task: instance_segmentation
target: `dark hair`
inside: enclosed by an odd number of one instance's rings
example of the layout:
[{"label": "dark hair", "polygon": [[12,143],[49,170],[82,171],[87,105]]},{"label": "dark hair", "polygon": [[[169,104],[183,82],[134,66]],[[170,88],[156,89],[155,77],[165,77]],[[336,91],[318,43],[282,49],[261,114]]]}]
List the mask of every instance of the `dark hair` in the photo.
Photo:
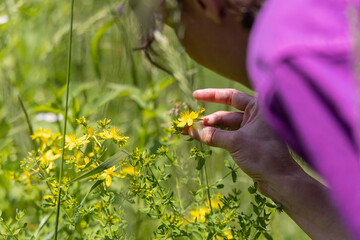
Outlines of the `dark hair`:
[{"label": "dark hair", "polygon": [[227,9],[230,14],[232,14],[236,16],[243,27],[247,29],[251,29],[256,17],[262,6],[265,1],[266,0],[225,0]]},{"label": "dark hair", "polygon": [[[140,25],[141,30],[141,45],[133,49],[136,50],[143,50],[147,59],[155,66],[167,73],[172,75],[171,71],[154,60],[152,56],[157,55],[155,50],[153,49],[152,44],[154,40],[154,32],[157,30],[162,28],[163,20],[162,22],[164,16],[159,12],[161,12],[161,8],[170,9],[169,12],[179,17],[179,14],[175,14],[181,7],[181,0],[159,0],[156,2],[160,3],[160,8],[156,10],[150,7],[153,11],[149,16],[149,12],[146,14],[148,18],[145,20],[146,24],[144,24],[144,12],[142,11],[135,12],[139,21]],[[225,4],[224,15],[229,13],[234,15],[242,26],[243,27],[250,30],[256,18],[256,16],[260,10],[265,0],[224,0]],[[130,6],[134,9],[138,8],[144,10],[140,7],[142,1],[150,1],[148,0],[130,0]],[[198,0],[200,4],[202,4],[201,0]]]}]

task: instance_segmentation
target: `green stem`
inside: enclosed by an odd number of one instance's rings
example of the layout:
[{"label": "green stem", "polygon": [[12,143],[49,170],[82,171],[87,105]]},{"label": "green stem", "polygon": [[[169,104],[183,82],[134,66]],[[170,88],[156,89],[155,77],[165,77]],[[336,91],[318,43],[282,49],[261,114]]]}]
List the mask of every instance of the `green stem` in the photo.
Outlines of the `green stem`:
[{"label": "green stem", "polygon": [[211,199],[210,190],[208,182],[208,177],[206,163],[204,164],[205,176],[207,189],[208,201],[209,201],[210,213],[214,212],[213,211],[212,205],[211,203]]},{"label": "green stem", "polygon": [[179,201],[180,207],[182,210],[183,208],[183,204],[182,203],[180,189],[179,183],[179,179],[180,178],[176,177],[176,187]]},{"label": "green stem", "polygon": [[2,217],[0,217],[0,221],[4,224],[7,230],[8,230],[12,237],[13,237],[17,240],[19,239],[14,235],[13,234],[10,228]]},{"label": "green stem", "polygon": [[[231,171],[229,172],[221,178],[217,180],[218,181],[211,186],[216,186],[218,184],[230,175],[231,175],[233,171]],[[234,170],[236,172],[239,168],[240,170],[240,167],[236,167]]]},{"label": "green stem", "polygon": [[67,127],[68,112],[69,98],[70,80],[71,64],[72,42],[73,28],[74,6],[74,0],[71,0],[71,13],[70,30],[68,56],[67,77],[67,83],[66,101],[64,121],[63,142],[62,156],[61,161],[59,177],[59,187],[57,203],[56,221],[55,228],[55,240],[57,240],[57,236],[59,220],[60,211],[61,199],[62,186],[63,170],[64,163],[65,147],[65,138]]},{"label": "green stem", "polygon": [[[20,103],[21,107],[26,119],[30,134],[31,135],[33,135],[34,134],[31,122],[29,118],[28,114],[21,98],[20,97],[19,95],[18,98],[18,99]],[[35,139],[32,140],[32,141],[35,153],[36,157],[37,155],[37,144]]]}]

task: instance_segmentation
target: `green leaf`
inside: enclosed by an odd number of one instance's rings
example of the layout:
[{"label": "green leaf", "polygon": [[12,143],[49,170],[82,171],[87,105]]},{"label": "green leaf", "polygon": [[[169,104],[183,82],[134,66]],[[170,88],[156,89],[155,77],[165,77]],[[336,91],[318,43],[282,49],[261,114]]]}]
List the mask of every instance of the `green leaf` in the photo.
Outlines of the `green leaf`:
[{"label": "green leaf", "polygon": [[144,109],[142,112],[143,116],[147,119],[149,120],[157,117],[157,113],[154,111],[150,109]]},{"label": "green leaf", "polygon": [[42,105],[44,106],[38,106],[34,108],[33,107],[33,112],[37,113],[38,112],[50,112],[56,114],[60,114],[65,115],[64,111],[59,109],[54,108],[50,106],[46,106]]},{"label": "green leaf", "polygon": [[79,218],[80,210],[85,202],[85,201],[90,193],[104,181],[105,180],[99,180],[93,184],[93,185],[86,194],[82,200],[79,206],[75,215],[74,225],[76,229],[77,223]]},{"label": "green leaf", "polygon": [[258,206],[254,205],[256,204],[251,203],[253,208],[253,210],[255,213],[255,214],[259,216],[260,214],[260,210],[259,212]]},{"label": "green leaf", "polygon": [[277,205],[273,204],[269,202],[267,202],[266,205],[267,207],[272,208],[277,208]]},{"label": "green leaf", "polygon": [[237,179],[237,175],[235,171],[233,170],[231,174],[232,176],[232,181],[235,183]]},{"label": "green leaf", "polygon": [[198,161],[197,167],[196,168],[197,170],[201,170],[205,163],[205,158],[200,158]]},{"label": "green leaf", "polygon": [[250,186],[248,189],[248,192],[251,194],[255,194],[256,192],[256,188],[254,186]]},{"label": "green leaf", "polygon": [[160,81],[158,85],[159,89],[159,91],[161,91],[166,88],[166,87],[170,85],[174,82],[175,82],[175,79],[173,78],[169,78],[167,79],[166,79],[162,81]]},{"label": "green leaf", "polygon": [[101,172],[113,166],[119,162],[121,160],[127,156],[129,156],[129,154],[127,152],[123,151],[121,151],[108,159],[95,168],[89,171],[70,181],[66,184],[70,184],[74,182],[78,181],[96,174]]},{"label": "green leaf", "polygon": [[34,235],[32,236],[36,239],[38,236],[40,232],[45,225],[48,221],[50,217],[55,213],[53,212],[52,212],[48,214],[44,217],[42,219],[40,222],[40,223]]},{"label": "green leaf", "polygon": [[268,240],[273,240],[272,236],[268,233],[264,231],[264,232],[261,233],[265,236],[265,238]]},{"label": "green leaf", "polygon": [[253,239],[256,240],[260,237],[261,233],[259,230],[255,235]]},{"label": "green leaf", "polygon": [[217,189],[221,189],[224,188],[224,184],[219,184],[215,187],[217,187]]},{"label": "green leaf", "polygon": [[115,23],[114,19],[111,19],[111,20],[105,23],[96,33],[91,42],[90,51],[90,53],[93,64],[96,74],[99,79],[101,79],[101,74],[99,60],[100,60],[100,56],[98,55],[99,51],[99,44],[102,37],[109,28]]}]

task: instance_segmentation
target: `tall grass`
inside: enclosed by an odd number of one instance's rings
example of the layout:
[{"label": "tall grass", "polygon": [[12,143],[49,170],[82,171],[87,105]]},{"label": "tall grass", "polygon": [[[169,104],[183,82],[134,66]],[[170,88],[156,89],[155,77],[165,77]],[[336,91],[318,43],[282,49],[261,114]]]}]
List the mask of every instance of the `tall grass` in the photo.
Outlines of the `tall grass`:
[{"label": "tall grass", "polygon": [[65,144],[67,129],[69,101],[70,80],[71,78],[71,67],[72,53],[73,31],[74,8],[74,0],[71,0],[71,9],[70,16],[71,14],[70,25],[68,53],[68,58],[67,63],[68,61],[67,70],[66,92],[65,109],[65,114],[64,121],[63,136],[61,162],[59,175],[58,182],[59,186],[56,211],[56,217],[55,230],[54,234],[55,236],[55,240],[57,240],[58,232],[59,219],[60,213],[62,186],[62,181],[64,169],[65,148]]}]

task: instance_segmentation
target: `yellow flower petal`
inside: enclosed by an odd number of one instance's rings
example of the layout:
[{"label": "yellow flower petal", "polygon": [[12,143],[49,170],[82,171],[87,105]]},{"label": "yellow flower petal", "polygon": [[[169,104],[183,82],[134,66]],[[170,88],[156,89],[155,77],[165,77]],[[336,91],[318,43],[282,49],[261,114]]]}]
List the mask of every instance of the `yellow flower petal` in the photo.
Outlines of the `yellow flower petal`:
[{"label": "yellow flower petal", "polygon": [[106,186],[109,187],[111,186],[112,180],[110,175],[107,175],[106,178]]}]

